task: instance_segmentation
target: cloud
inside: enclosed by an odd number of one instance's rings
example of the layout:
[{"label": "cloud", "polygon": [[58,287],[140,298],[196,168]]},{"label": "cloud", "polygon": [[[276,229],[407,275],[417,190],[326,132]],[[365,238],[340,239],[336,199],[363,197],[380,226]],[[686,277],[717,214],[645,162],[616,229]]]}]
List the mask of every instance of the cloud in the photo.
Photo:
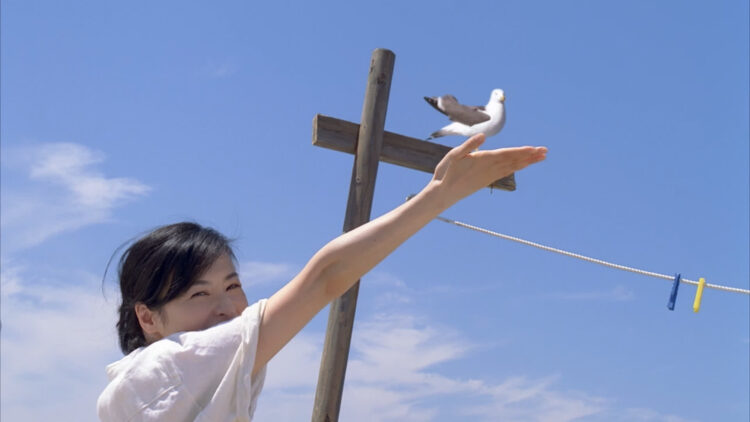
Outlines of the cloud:
[{"label": "cloud", "polygon": [[366,282],[369,288],[373,288],[377,293],[373,299],[376,308],[381,310],[401,307],[412,302],[411,296],[414,292],[405,282],[395,275],[381,271],[374,271],[366,276]]},{"label": "cloud", "polygon": [[563,293],[557,294],[556,297],[563,300],[580,301],[609,301],[622,302],[634,300],[635,296],[632,290],[619,285],[610,290],[583,292]]},{"label": "cloud", "polygon": [[[441,369],[444,365],[468,359],[477,346],[454,328],[438,324],[417,314],[390,312],[361,316],[355,327],[341,412],[341,420],[376,421],[487,420],[564,422],[578,420],[641,421],[648,422],[688,422],[674,415],[664,415],[649,409],[616,409],[611,400],[563,388],[558,374],[541,377],[514,376],[499,380],[446,374]],[[62,414],[72,420],[95,420],[95,401],[107,382],[103,367],[120,357],[115,332],[116,304],[104,300],[98,275],[73,271],[50,275],[29,275],[29,265],[5,259],[2,263],[2,372],[3,405],[0,416],[3,420],[55,420]],[[269,364],[267,380],[256,413],[256,420],[305,420],[311,417],[324,337],[322,332],[302,331]],[[261,265],[253,267],[257,274],[275,276],[291,270],[287,265]],[[40,399],[39,391],[55,391]]]},{"label": "cloud", "polygon": [[21,274],[25,269],[24,267],[13,263],[10,259],[3,259],[0,265],[0,290],[3,299],[7,296],[11,296],[17,294],[22,290],[21,283]]},{"label": "cloud", "polygon": [[[373,316],[358,324],[354,333],[341,410],[341,420],[382,421],[429,421],[439,417],[444,420],[491,420],[563,422],[598,413],[605,409],[605,399],[553,388],[559,377],[553,376],[540,379],[513,377],[498,383],[485,380],[446,376],[435,369],[438,365],[468,357],[473,345],[451,328],[438,326],[404,313]],[[259,420],[294,420],[309,419],[312,411],[322,349],[323,334],[302,333],[289,343],[269,364],[267,381],[256,415]]]},{"label": "cloud", "polygon": [[[557,376],[534,380],[523,377],[514,377],[497,384],[487,380],[446,376],[435,369],[438,365],[466,358],[475,347],[452,328],[427,323],[412,315],[381,315],[361,324],[353,345],[355,353],[350,366],[352,396],[353,400],[342,409],[348,412],[353,420],[431,420],[437,415],[456,415],[455,419],[464,419],[470,414],[472,420],[534,420],[535,415],[547,413],[556,416],[540,420],[566,421],[601,411],[601,399],[552,389]],[[463,403],[479,403],[469,405]]]},{"label": "cloud", "polygon": [[664,414],[650,409],[640,408],[628,408],[615,411],[609,411],[602,414],[601,420],[605,420],[613,422],[697,422],[697,419],[689,419],[670,414]]},{"label": "cloud", "polygon": [[240,279],[249,286],[256,286],[269,283],[283,283],[282,285],[291,280],[299,271],[295,266],[285,263],[278,263],[255,261],[247,261],[239,264]]},{"label": "cloud", "polygon": [[[415,316],[405,314],[391,315],[377,315],[371,319],[360,324],[353,344],[356,355],[351,368],[355,376],[362,381],[386,381],[393,384],[401,384],[405,385],[425,382],[425,374],[421,371],[433,365],[460,358],[472,347],[467,343],[458,339],[458,334],[445,327],[440,328],[429,325],[420,324]],[[404,359],[405,355],[415,359]]]},{"label": "cloud", "polygon": [[212,62],[207,64],[202,68],[201,73],[206,76],[213,79],[220,79],[229,77],[235,74],[239,71],[239,67],[235,63],[227,61],[222,62]]},{"label": "cloud", "polygon": [[[340,420],[377,421],[404,421],[463,420],[482,421],[543,422],[600,421],[689,422],[677,416],[661,413],[650,409],[622,408],[613,399],[564,388],[561,374],[533,377],[520,374],[502,379],[492,379],[491,375],[476,377],[446,374],[442,369],[470,359],[473,351],[487,345],[474,343],[455,328],[438,324],[419,315],[392,308],[375,307],[381,313],[358,316],[353,335],[340,414]],[[255,415],[260,420],[305,420],[311,418],[323,344],[324,332],[302,331],[269,363],[267,381]],[[377,303],[380,295],[394,287],[403,296],[414,292],[400,279],[390,274],[376,273],[367,278],[374,288],[369,299]],[[616,289],[603,297],[610,298],[628,296]]]},{"label": "cloud", "polygon": [[26,266],[3,259],[1,276],[2,284],[2,381],[3,403],[0,420],[58,420],[61,414],[72,420],[96,420],[95,405],[97,397],[106,384],[105,365],[119,358],[114,327],[115,321],[115,306],[105,301],[101,291],[99,277],[83,272],[75,272],[54,276],[29,276]]},{"label": "cloud", "polygon": [[104,160],[104,155],[79,144],[69,143],[49,143],[30,147],[10,149],[4,159],[8,171],[20,173],[26,177],[14,177],[16,184],[8,184],[9,177],[4,178],[2,209],[3,246],[6,252],[35,246],[60,233],[111,220],[114,208],[148,193],[150,188],[137,180],[126,178],[108,178],[96,169]]},{"label": "cloud", "polygon": [[510,379],[499,385],[489,389],[489,396],[491,400],[484,404],[474,406],[468,410],[467,414],[475,416],[483,420],[568,422],[578,420],[585,417],[599,415],[605,410],[608,403],[606,399],[577,392],[554,390],[553,384],[557,377],[546,378],[539,380],[529,380],[523,377]]}]

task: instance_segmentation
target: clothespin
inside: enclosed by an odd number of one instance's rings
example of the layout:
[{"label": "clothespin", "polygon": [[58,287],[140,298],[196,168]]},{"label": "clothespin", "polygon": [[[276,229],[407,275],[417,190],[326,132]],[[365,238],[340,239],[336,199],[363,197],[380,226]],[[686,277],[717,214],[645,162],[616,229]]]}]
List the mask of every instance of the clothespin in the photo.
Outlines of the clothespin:
[{"label": "clothespin", "polygon": [[679,274],[676,274],[674,282],[671,291],[668,303],[668,309],[672,311],[674,310],[677,295],[679,286],[681,279],[681,274],[677,273]]},{"label": "clothespin", "polygon": [[706,283],[705,278],[700,278],[699,281],[693,306],[693,309],[695,313],[699,312],[700,308],[703,290],[705,286]]}]

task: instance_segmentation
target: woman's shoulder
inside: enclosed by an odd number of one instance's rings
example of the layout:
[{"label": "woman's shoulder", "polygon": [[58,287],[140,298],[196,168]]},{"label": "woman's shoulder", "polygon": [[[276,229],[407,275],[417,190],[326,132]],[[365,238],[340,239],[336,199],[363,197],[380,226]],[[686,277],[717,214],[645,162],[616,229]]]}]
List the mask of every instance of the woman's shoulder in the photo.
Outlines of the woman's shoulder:
[{"label": "woman's shoulder", "polygon": [[102,420],[128,420],[139,413],[143,409],[153,404],[173,397],[179,390],[182,385],[182,380],[177,369],[168,357],[171,353],[164,353],[163,349],[174,347],[167,342],[161,343],[157,342],[147,347],[139,348],[123,358],[107,367],[107,372],[110,382],[98,398],[97,405],[99,415]]}]

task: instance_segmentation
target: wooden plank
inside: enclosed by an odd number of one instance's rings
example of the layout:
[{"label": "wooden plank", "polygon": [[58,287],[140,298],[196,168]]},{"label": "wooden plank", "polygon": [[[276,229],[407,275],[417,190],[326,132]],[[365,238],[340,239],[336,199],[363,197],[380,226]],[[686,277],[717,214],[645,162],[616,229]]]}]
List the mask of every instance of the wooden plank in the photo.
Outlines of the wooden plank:
[{"label": "wooden plank", "polygon": [[[395,59],[395,53],[384,49],[376,49],[372,55],[361,119],[362,123],[355,130],[352,152],[355,156],[344,225],[344,232],[349,231],[369,221],[374,193],[376,177],[382,148],[386,113]],[[333,422],[338,421],[357,300],[359,285],[358,280],[345,294],[334,300],[331,304],[312,417],[312,422]]]},{"label": "wooden plank", "polygon": [[[451,147],[386,131],[383,135],[383,144],[379,160],[392,164],[425,172],[432,174],[440,160],[450,151]],[[355,123],[323,115],[317,114],[313,120],[313,145],[351,154],[355,154],[355,147],[360,125]],[[513,192],[516,188],[514,173],[495,182],[490,187]]]}]

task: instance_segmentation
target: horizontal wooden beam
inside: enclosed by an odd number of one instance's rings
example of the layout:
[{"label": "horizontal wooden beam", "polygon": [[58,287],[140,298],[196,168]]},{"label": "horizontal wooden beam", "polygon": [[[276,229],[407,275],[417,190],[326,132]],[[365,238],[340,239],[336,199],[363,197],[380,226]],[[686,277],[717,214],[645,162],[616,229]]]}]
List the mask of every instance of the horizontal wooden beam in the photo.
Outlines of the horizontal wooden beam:
[{"label": "horizontal wooden beam", "polygon": [[[451,147],[386,131],[383,136],[383,143],[380,157],[381,161],[425,172],[432,174],[440,160],[450,151]],[[313,145],[351,154],[355,153],[359,124],[323,115],[317,114],[313,121]],[[514,191],[516,187],[514,173],[497,181],[488,187],[509,191]]]}]

